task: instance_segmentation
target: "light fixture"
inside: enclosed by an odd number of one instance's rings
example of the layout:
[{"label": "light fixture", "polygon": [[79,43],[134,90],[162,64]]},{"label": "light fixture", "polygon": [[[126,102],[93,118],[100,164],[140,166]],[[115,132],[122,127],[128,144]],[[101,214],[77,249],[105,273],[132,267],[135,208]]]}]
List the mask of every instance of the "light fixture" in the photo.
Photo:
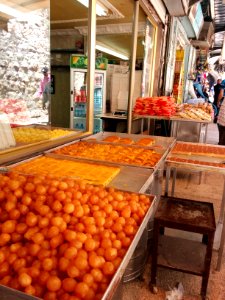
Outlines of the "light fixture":
[{"label": "light fixture", "polygon": [[0,12],[1,12],[7,15],[14,17],[22,17],[23,15],[24,14],[20,11],[6,5],[2,4],[0,4]]},{"label": "light fixture", "polygon": [[129,57],[123,54],[112,49],[106,47],[99,44],[96,44],[95,48],[97,48],[95,49],[111,55],[119,58],[123,60],[129,60]]},{"label": "light fixture", "polygon": [[[107,16],[108,14],[108,10],[104,7],[98,3],[96,3],[96,14],[99,16]],[[89,0],[76,0],[79,2],[83,5],[87,7],[89,6]]]}]

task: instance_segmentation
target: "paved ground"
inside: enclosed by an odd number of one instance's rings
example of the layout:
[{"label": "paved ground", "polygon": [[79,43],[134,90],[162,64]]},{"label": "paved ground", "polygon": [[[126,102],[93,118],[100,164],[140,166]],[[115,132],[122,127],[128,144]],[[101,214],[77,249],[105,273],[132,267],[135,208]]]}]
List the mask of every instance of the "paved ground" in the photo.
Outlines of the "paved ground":
[{"label": "paved ground", "polygon": [[[199,296],[201,285],[201,277],[191,275],[159,268],[158,275],[158,294],[152,294],[149,289],[148,284],[150,279],[151,263],[151,256],[147,263],[144,270],[144,281],[136,280],[132,282],[124,284],[122,288],[122,295],[120,299],[125,300],[133,300],[140,299],[157,300],[166,299],[165,292],[169,290],[175,286],[177,282],[181,282],[184,287],[184,300],[197,300],[202,298]],[[204,173],[202,179],[201,183],[199,183],[199,173],[182,172],[178,172],[177,177],[175,193],[175,197],[187,198],[195,200],[200,200],[209,202],[213,202],[216,220],[218,221],[222,196],[224,176],[216,173]],[[223,255],[221,271],[217,273],[216,267],[218,252],[214,250],[208,287],[208,293],[207,295],[209,300],[225,300],[225,252]],[[218,130],[216,124],[210,124],[208,128],[207,143],[216,144],[218,143]],[[164,190],[165,179],[162,186]]]}]

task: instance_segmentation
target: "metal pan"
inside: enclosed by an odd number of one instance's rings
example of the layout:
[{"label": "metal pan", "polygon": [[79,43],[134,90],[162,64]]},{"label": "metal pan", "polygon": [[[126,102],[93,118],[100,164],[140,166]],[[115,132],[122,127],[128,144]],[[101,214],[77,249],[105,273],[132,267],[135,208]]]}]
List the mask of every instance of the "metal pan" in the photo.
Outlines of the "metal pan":
[{"label": "metal pan", "polygon": [[98,133],[82,139],[87,141],[90,139],[96,139],[97,142],[101,142],[106,143],[102,140],[109,136],[117,136],[123,138],[129,138],[135,142],[143,138],[150,138],[154,140],[156,142],[152,145],[148,146],[145,147],[152,148],[157,148],[161,149],[158,147],[167,148],[171,148],[174,144],[176,140],[174,137],[170,137],[154,136],[149,135],[131,134],[122,133],[112,132],[100,132]]}]

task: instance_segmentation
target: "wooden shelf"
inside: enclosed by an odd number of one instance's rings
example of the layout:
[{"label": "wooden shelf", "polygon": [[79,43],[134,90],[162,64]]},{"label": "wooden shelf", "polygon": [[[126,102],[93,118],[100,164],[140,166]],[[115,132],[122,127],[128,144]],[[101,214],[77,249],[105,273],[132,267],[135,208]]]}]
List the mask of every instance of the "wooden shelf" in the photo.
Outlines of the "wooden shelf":
[{"label": "wooden shelf", "polygon": [[161,267],[165,267],[173,270],[180,271],[187,273],[201,276],[204,272],[204,261],[206,253],[206,245],[199,242],[171,236],[161,235],[159,239],[158,250],[158,258],[157,265]]}]

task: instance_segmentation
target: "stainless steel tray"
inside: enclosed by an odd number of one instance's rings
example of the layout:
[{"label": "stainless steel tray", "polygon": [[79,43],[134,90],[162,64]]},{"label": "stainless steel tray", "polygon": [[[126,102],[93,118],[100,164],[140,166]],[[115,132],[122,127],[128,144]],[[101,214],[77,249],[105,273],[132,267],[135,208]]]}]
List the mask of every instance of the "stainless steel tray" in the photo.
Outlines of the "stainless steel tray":
[{"label": "stainless steel tray", "polygon": [[114,275],[107,289],[102,298],[102,300],[108,300],[112,299],[113,295],[115,292],[122,278],[126,268],[128,264],[143,233],[148,223],[148,221],[153,213],[155,205],[157,204],[156,197],[151,196],[153,200],[153,201],[144,218],[132,242],[118,269]]},{"label": "stainless steel tray", "polygon": [[[107,186],[114,187],[121,190],[125,190],[130,192],[143,193],[145,192],[153,181],[154,177],[153,169],[146,169],[137,167],[121,166],[104,162],[99,163],[89,160],[90,161],[75,158],[71,157],[67,157],[49,153],[46,153],[45,155],[57,159],[64,159],[81,162],[88,163],[92,163],[108,166],[116,166],[120,167],[120,171],[112,180]],[[6,172],[15,166],[31,161],[39,157],[43,156],[43,155],[39,155],[16,163],[5,167],[0,168],[0,172]],[[79,177],[72,177],[75,179]]]},{"label": "stainless steel tray", "polygon": [[191,122],[198,123],[212,123],[212,119],[211,121],[206,120],[202,120],[190,119],[179,118],[175,116],[168,117],[166,116],[158,116],[154,115],[156,116],[142,115],[137,115],[135,114],[136,118],[137,117],[148,119],[156,119],[160,120],[177,121]]},{"label": "stainless steel tray", "polygon": [[[107,160],[103,160],[83,157],[79,156],[74,156],[57,154],[61,157],[68,158],[66,159],[72,158],[99,163],[105,162],[112,165],[122,166],[126,166],[142,168],[149,169],[154,169],[154,170],[158,169],[164,160],[168,152],[168,148],[166,149],[155,149],[151,147],[140,146],[134,145],[121,145],[117,144],[117,146],[136,148],[140,148],[148,150],[152,149],[153,150],[159,154],[161,154],[161,156],[158,162],[153,166],[144,166],[133,164],[123,163],[119,162],[115,162]],[[78,140],[67,144],[61,145],[55,148],[53,148],[45,152],[45,154],[52,154],[57,155],[53,152],[56,150],[79,142],[79,140]],[[93,141],[95,142],[89,142],[91,143],[98,144],[102,144],[101,142],[97,142]],[[106,144],[112,145],[112,143],[103,143]]]},{"label": "stainless steel tray", "polygon": [[[152,199],[152,202],[139,228],[137,232],[120,265],[113,277],[107,289],[102,298],[102,300],[109,300],[113,298],[113,296],[117,289],[120,283],[126,268],[144,231],[148,223],[148,221],[152,215],[154,211],[154,208],[157,202],[156,201],[156,197],[152,196],[148,196]],[[40,298],[34,297],[13,289],[0,285],[0,299],[3,300],[40,300]]]},{"label": "stainless steel tray", "polygon": [[3,300],[40,300],[40,298],[29,295],[17,290],[1,285],[0,286],[0,299]]},{"label": "stainless steel tray", "polygon": [[[225,173],[225,165],[224,166],[224,167],[221,166],[209,165],[209,163],[221,164],[225,164],[225,160],[225,157],[215,157],[212,155],[206,153],[203,155],[196,155],[187,153],[181,154],[183,153],[173,153],[172,154],[173,150],[172,148],[171,151],[167,157],[166,160],[166,165],[171,167],[182,168],[186,168],[198,171],[202,170],[203,171],[214,171],[219,172],[223,174]],[[200,145],[204,147],[205,147],[209,146],[217,149],[218,145],[206,144],[200,143],[202,144],[179,142],[175,143],[178,144],[186,144],[196,146],[196,145]],[[174,161],[173,158],[183,159],[189,161]],[[224,149],[225,151],[225,146]]]},{"label": "stainless steel tray", "polygon": [[96,139],[96,141],[105,143],[107,143],[103,141],[103,139],[111,135],[116,136],[123,138],[129,138],[136,142],[142,138],[152,138],[155,142],[154,144],[150,146],[146,146],[146,147],[151,148],[156,148],[156,149],[161,147],[164,148],[171,148],[174,144],[176,141],[177,140],[173,137],[152,136],[150,135],[131,134],[112,132],[100,132],[98,133],[82,139],[87,141],[90,139]]}]

